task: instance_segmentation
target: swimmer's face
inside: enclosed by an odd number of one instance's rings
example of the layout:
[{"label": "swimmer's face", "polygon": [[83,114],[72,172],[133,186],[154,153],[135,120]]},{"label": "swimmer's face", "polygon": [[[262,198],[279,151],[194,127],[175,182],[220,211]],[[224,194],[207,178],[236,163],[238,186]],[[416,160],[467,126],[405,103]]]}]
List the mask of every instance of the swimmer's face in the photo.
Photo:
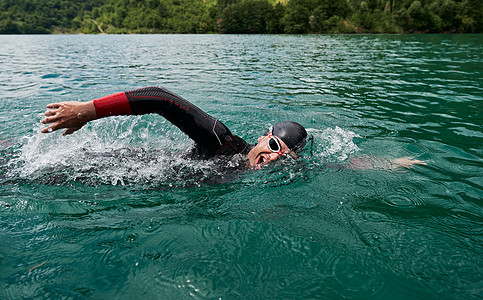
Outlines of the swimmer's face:
[{"label": "swimmer's face", "polygon": [[[282,155],[278,153],[271,151],[268,144],[269,140],[269,136],[263,136],[258,139],[258,143],[247,155],[249,166],[253,168],[259,168],[267,164],[272,161],[279,159]],[[291,154],[296,159],[295,153],[292,152],[284,142],[275,136],[274,136],[278,141],[281,147],[281,153],[286,154]]]}]

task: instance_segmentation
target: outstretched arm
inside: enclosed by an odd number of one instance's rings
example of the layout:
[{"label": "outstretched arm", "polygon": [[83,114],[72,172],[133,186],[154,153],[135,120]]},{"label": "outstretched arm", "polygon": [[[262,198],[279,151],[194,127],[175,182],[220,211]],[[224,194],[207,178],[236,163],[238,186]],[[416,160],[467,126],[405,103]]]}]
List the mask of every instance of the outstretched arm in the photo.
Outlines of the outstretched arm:
[{"label": "outstretched arm", "polygon": [[47,105],[48,111],[44,114],[48,117],[41,121],[42,123],[51,125],[41,130],[45,133],[65,128],[64,135],[70,134],[79,129],[89,121],[105,117],[119,115],[135,115],[156,113],[164,117],[195,141],[202,154],[207,156],[236,154],[248,144],[239,138],[235,138],[224,124],[203,111],[183,98],[162,87],[147,87],[110,95],[88,102],[64,102]]}]

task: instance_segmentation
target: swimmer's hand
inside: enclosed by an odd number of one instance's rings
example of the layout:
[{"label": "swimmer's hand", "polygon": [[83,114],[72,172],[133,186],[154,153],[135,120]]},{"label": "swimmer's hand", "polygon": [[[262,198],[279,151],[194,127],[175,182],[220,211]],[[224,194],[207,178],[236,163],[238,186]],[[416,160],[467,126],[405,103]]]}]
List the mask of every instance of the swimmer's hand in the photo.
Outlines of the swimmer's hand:
[{"label": "swimmer's hand", "polygon": [[97,119],[95,107],[93,101],[85,102],[71,101],[73,102],[66,102],[47,104],[47,110],[45,113],[46,118],[40,122],[44,124],[53,124],[40,130],[43,133],[47,133],[55,131],[59,129],[66,128],[62,135],[71,134],[78,130],[90,121]]},{"label": "swimmer's hand", "polygon": [[393,160],[392,164],[391,169],[404,168],[409,169],[413,167],[415,165],[427,165],[427,163],[423,161],[414,159],[414,157],[404,157],[400,158]]},{"label": "swimmer's hand", "polygon": [[394,171],[399,171],[402,169],[410,169],[416,165],[427,165],[427,163],[423,161],[415,159],[412,157],[404,157],[391,160],[389,159],[379,158],[372,156],[365,156],[363,157],[356,157],[351,159],[348,166],[350,169],[357,170],[373,170],[378,169]]}]

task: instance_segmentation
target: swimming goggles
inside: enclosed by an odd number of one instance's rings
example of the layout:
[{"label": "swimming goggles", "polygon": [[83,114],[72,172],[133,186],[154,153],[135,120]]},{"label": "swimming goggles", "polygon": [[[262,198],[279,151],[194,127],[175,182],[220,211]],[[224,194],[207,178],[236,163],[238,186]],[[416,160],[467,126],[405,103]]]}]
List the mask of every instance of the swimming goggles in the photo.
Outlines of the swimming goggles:
[{"label": "swimming goggles", "polygon": [[[272,134],[273,128],[273,126],[271,126],[268,131],[267,135],[268,139],[268,146],[269,150],[280,155],[281,156],[283,156],[288,153],[282,152],[282,147],[278,139]],[[298,159],[297,158],[296,154],[292,151],[291,151],[287,154],[290,154],[294,159]]]},{"label": "swimming goggles", "polygon": [[277,153],[282,156],[282,155],[286,155],[281,150],[282,147],[281,147],[280,143],[277,138],[272,135],[270,131],[268,134],[268,147],[272,152]]}]

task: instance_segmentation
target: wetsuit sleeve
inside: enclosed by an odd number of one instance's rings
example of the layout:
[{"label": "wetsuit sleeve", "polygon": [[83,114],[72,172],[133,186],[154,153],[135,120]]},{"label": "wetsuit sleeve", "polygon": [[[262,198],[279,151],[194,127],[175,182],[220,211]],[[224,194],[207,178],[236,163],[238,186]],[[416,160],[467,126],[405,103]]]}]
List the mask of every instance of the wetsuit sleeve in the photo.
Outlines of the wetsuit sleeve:
[{"label": "wetsuit sleeve", "polygon": [[148,87],[115,94],[93,100],[98,118],[117,115],[138,115],[156,113],[164,117],[195,141],[202,156],[229,155],[243,152],[248,144],[240,138],[232,135],[229,129],[221,122],[203,111],[188,101],[166,89],[161,87]]}]

